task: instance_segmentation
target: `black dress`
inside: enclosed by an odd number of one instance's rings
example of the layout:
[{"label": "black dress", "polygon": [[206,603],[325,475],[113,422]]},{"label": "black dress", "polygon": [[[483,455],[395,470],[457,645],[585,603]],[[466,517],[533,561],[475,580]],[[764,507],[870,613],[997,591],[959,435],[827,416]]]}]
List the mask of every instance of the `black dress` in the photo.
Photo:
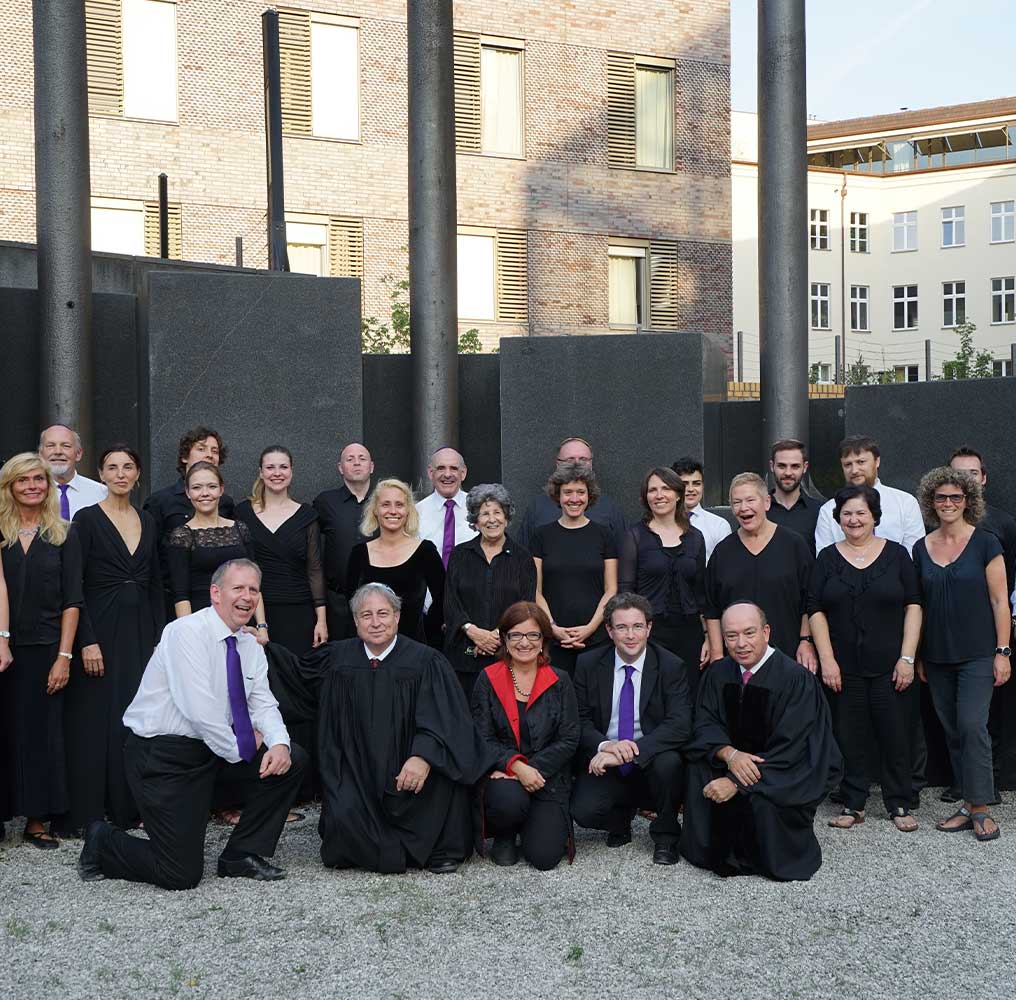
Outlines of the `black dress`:
[{"label": "black dress", "polygon": [[[400,633],[418,641],[428,643],[436,648],[441,648],[444,618],[443,609],[445,582],[445,568],[435,546],[429,540],[423,540],[406,561],[396,566],[378,567],[370,563],[367,543],[360,543],[353,547],[350,557],[347,578],[350,596],[362,585],[369,582],[378,582],[390,587],[402,600],[399,628]],[[432,597],[432,603],[425,616],[423,608],[428,589]]]},{"label": "black dress", "polygon": [[73,520],[80,543],[84,568],[84,597],[76,644],[78,649],[95,643],[99,644],[105,669],[102,677],[86,676],[78,658],[74,662],[65,696],[65,735],[70,808],[63,827],[72,832],[86,827],[91,821],[109,816],[118,827],[129,827],[139,816],[124,771],[123,746],[127,733],[121,718],[134,697],[163,625],[164,602],[155,522],[146,512],[140,512],[141,536],[137,549],[131,554],[115,524],[98,504],[80,510]]},{"label": "black dress", "polygon": [[321,555],[321,539],[317,514],[310,505],[304,504],[273,532],[259,519],[248,499],[236,506],[236,518],[247,525],[254,544],[255,560],[263,571],[261,587],[271,642],[279,642],[300,656],[313,647],[313,633],[316,622],[315,608],[326,606],[325,586]]},{"label": "black dress", "polygon": [[3,722],[0,749],[4,754],[7,776],[4,789],[0,791],[0,819],[15,816],[46,817],[63,813],[67,807],[63,721],[64,693],[47,694],[47,678],[60,650],[61,615],[65,609],[82,607],[82,570],[80,545],[73,527],[59,547],[36,535],[25,553],[18,538],[9,546],[3,543],[2,558],[10,609],[12,663],[0,677],[0,718]]},{"label": "black dress", "polygon": [[215,570],[226,561],[240,558],[255,559],[255,550],[250,531],[245,523],[236,520],[232,526],[194,529],[184,525],[178,526],[169,535],[166,550],[174,604],[189,600],[192,613],[210,606],[210,582]]}]

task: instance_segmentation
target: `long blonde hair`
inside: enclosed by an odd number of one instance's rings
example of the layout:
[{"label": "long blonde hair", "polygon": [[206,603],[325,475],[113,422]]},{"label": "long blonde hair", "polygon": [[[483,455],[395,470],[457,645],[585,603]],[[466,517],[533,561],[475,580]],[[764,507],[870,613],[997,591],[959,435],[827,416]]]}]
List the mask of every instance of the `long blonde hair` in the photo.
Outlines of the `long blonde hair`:
[{"label": "long blonde hair", "polygon": [[363,536],[368,538],[376,533],[380,527],[377,516],[379,495],[384,489],[394,488],[402,492],[406,500],[407,506],[407,518],[403,531],[409,537],[417,537],[419,533],[419,516],[416,509],[411,488],[408,484],[395,478],[388,478],[378,482],[367,501],[361,521],[360,531]]},{"label": "long blonde hair", "polygon": [[23,452],[13,456],[0,469],[0,534],[3,538],[3,546],[12,547],[17,541],[21,521],[13,493],[13,484],[19,478],[39,469],[45,473],[47,484],[47,494],[42,506],[42,513],[39,536],[53,545],[60,546],[66,539],[70,524],[61,519],[55,480],[46,462],[36,452]]}]

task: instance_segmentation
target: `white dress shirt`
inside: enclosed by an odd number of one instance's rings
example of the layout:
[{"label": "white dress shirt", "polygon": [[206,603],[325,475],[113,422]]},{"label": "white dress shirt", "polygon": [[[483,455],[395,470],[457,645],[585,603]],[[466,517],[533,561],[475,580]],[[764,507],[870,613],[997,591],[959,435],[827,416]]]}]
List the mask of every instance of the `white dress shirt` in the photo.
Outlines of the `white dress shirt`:
[{"label": "white dress shirt", "polygon": [[726,519],[709,511],[699,505],[688,512],[691,524],[701,532],[705,541],[707,562],[711,557],[713,550],[717,544],[732,533],[732,528]]},{"label": "white dress shirt", "polygon": [[[775,648],[767,645],[765,652],[758,662],[748,671],[754,676],[775,652]],[[741,666],[742,682],[745,668]]]},{"label": "white dress shirt", "polygon": [[[873,487],[879,494],[882,510],[881,522],[873,529],[876,536],[894,541],[906,547],[910,553],[916,541],[925,536],[925,527],[917,499],[910,493],[882,484],[877,478]],[[835,501],[830,499],[821,508],[816,525],[815,536],[816,553],[831,544],[844,540],[844,534],[833,516]]]},{"label": "white dress shirt", "polygon": [[[619,702],[621,691],[625,678],[625,671],[626,663],[615,650],[611,716],[606,735],[609,742],[618,740],[619,714]],[[645,663],[647,650],[643,650],[638,659],[630,664],[634,669],[632,676],[632,682],[634,690],[634,720],[633,737],[636,742],[642,738],[643,734],[640,723],[640,699],[642,675]],[[602,749],[604,743],[600,743],[598,750]]]},{"label": "white dress shirt", "polygon": [[252,728],[262,733],[265,746],[290,745],[289,735],[268,684],[266,655],[254,636],[242,631],[234,633],[211,606],[170,623],[163,631],[161,639],[146,668],[138,692],[123,716],[123,724],[141,738],[170,735],[200,739],[219,757],[231,763],[241,760],[233,730],[226,671],[227,637],[235,634]]},{"label": "white dress shirt", "polygon": [[364,650],[368,660],[375,658],[382,662],[393,650],[398,640],[398,635],[396,635],[391,642],[379,655],[375,656],[364,642]]},{"label": "white dress shirt", "polygon": [[79,510],[96,504],[107,498],[108,492],[106,485],[76,473],[67,485],[66,495],[68,502],[70,516],[71,520]]},{"label": "white dress shirt", "polygon": [[[418,502],[416,506],[420,521],[419,534],[421,539],[430,540],[441,555],[444,539],[445,499],[436,490]],[[455,545],[469,540],[476,536],[477,532],[468,526],[466,515],[466,500],[468,495],[466,491],[460,490],[452,499],[454,503]]]}]

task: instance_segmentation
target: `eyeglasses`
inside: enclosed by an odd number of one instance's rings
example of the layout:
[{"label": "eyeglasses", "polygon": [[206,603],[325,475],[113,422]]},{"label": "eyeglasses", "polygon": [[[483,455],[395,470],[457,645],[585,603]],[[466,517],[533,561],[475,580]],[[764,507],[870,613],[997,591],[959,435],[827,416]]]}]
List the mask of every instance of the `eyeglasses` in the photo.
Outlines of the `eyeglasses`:
[{"label": "eyeglasses", "polygon": [[647,631],[647,625],[642,623],[637,623],[632,625],[624,624],[620,624],[615,626],[611,626],[612,631],[625,635],[630,633],[639,635]]},{"label": "eyeglasses", "polygon": [[966,498],[964,494],[950,494],[934,493],[934,503],[940,505],[950,504],[956,506],[964,502]]},{"label": "eyeglasses", "polygon": [[541,632],[535,631],[530,632],[509,632],[507,635],[507,641],[511,643],[516,644],[524,640],[534,644],[542,642],[543,636]]}]

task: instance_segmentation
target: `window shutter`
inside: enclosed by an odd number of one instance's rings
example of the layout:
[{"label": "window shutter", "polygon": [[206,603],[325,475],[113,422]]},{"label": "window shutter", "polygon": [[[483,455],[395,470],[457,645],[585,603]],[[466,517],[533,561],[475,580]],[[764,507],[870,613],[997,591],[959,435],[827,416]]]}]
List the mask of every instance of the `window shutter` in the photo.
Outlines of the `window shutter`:
[{"label": "window shutter", "polygon": [[678,252],[677,243],[672,241],[652,241],[650,245],[650,303],[649,328],[654,329],[678,329],[679,320],[678,311]]},{"label": "window shutter", "polygon": [[344,216],[331,216],[328,223],[329,273],[334,277],[346,277],[363,278],[363,221],[359,218]]},{"label": "window shutter", "polygon": [[[144,206],[144,235],[146,256],[159,257],[160,253],[159,226],[159,201],[145,201]],[[170,259],[182,259],[182,215],[180,203],[169,202],[168,207],[168,246]]]},{"label": "window shutter", "polygon": [[460,151],[481,152],[481,105],[480,38],[478,34],[455,32],[454,37],[454,88],[456,147]]},{"label": "window shutter", "polygon": [[89,114],[120,115],[124,114],[122,39],[122,16],[120,0],[85,0],[88,107]]},{"label": "window shutter", "polygon": [[498,230],[496,238],[497,321],[524,323],[528,321],[527,246],[527,231]]},{"label": "window shutter", "polygon": [[635,155],[636,120],[635,111],[635,71],[634,56],[622,53],[608,53],[607,79],[608,101],[608,162],[610,167],[635,168]]},{"label": "window shutter", "polygon": [[279,10],[280,65],[282,128],[286,133],[312,134],[311,37],[311,21],[309,12]]}]

